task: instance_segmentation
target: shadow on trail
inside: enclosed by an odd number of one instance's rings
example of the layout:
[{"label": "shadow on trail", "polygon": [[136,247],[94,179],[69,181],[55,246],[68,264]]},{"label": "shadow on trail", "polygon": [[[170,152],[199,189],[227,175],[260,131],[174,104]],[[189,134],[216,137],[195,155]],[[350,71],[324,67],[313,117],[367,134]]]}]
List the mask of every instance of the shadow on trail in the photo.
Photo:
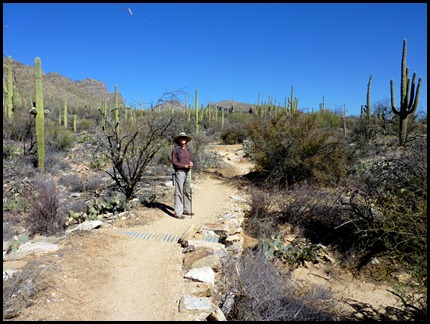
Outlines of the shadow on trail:
[{"label": "shadow on trail", "polygon": [[153,202],[149,203],[145,204],[144,203],[145,207],[152,208],[157,208],[161,210],[168,215],[172,217],[174,217],[174,208],[173,208],[170,206],[163,203]]}]

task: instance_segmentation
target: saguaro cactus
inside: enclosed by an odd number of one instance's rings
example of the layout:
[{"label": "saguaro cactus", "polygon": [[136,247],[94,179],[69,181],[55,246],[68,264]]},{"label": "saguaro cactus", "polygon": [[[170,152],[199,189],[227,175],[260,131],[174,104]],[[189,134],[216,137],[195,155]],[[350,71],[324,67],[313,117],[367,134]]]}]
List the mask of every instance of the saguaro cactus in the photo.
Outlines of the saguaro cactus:
[{"label": "saguaro cactus", "polygon": [[391,104],[393,113],[399,116],[399,144],[403,146],[406,140],[407,126],[407,121],[409,114],[414,113],[418,105],[419,100],[420,96],[420,92],[422,81],[421,76],[418,81],[418,84],[415,95],[416,76],[416,72],[413,73],[412,82],[411,88],[409,88],[410,82],[409,73],[409,69],[406,65],[407,43],[406,38],[403,41],[403,49],[401,67],[401,82],[400,105],[399,109],[396,108],[394,92],[394,81],[390,79],[391,95]]},{"label": "saguaro cactus", "polygon": [[36,142],[37,146],[38,166],[39,171],[45,171],[44,162],[45,152],[44,129],[44,107],[43,103],[42,82],[42,76],[41,59],[38,57],[36,57],[34,63],[34,75],[35,89],[36,107],[37,111],[36,118]]},{"label": "saguaro cactus", "polygon": [[3,86],[4,90],[7,95],[7,109],[6,114],[8,118],[12,118],[13,112],[13,80],[12,61],[12,57],[8,55],[7,62],[7,68],[8,66],[7,73],[8,78],[7,81],[7,88],[5,84]]},{"label": "saguaro cactus", "polygon": [[61,127],[62,121],[62,113],[60,108],[58,111],[58,122]]},{"label": "saguaro cactus", "polygon": [[115,128],[118,133],[119,130],[119,108],[118,91],[118,87],[116,84],[115,86],[114,100],[115,108]]},{"label": "saguaro cactus", "polygon": [[185,94],[185,110],[187,117],[188,122],[190,122],[191,114],[191,110],[189,106],[188,105],[188,94]]},{"label": "saguaro cactus", "polygon": [[68,113],[67,108],[68,110],[67,103],[67,98],[65,98],[64,105],[64,115],[63,120],[64,124],[64,128],[67,129],[68,125],[68,120],[67,115]]},{"label": "saguaro cactus", "polygon": [[199,115],[198,98],[198,88],[196,88],[195,95],[195,122],[196,134],[198,134],[199,130]]},{"label": "saguaro cactus", "polygon": [[344,104],[344,109],[343,120],[343,124],[344,134],[346,137],[347,133],[346,118],[346,113],[347,109],[346,108],[346,104]]},{"label": "saguaro cactus", "polygon": [[290,113],[293,114],[297,113],[298,109],[298,98],[294,97],[294,89],[292,85],[291,90],[291,95],[289,99],[288,97],[288,108]]},{"label": "saguaro cactus", "polygon": [[325,108],[324,105],[324,95],[322,98],[322,103],[319,104],[319,109],[321,113],[322,110],[323,112]]},{"label": "saguaro cactus", "polygon": [[224,129],[225,118],[224,115],[224,108],[222,108],[221,117],[221,129]]},{"label": "saguaro cactus", "polygon": [[366,116],[367,120],[371,121],[370,120],[371,115],[370,96],[370,90],[372,79],[372,74],[371,74],[368,82],[367,89],[367,98],[365,108]]},{"label": "saguaro cactus", "polygon": [[72,116],[74,117],[73,122],[73,130],[76,134],[77,128],[77,115],[76,113]]},{"label": "saguaro cactus", "polygon": [[260,105],[260,92],[258,95],[257,103],[256,112],[257,110],[257,115],[260,117],[262,117],[262,107]]}]

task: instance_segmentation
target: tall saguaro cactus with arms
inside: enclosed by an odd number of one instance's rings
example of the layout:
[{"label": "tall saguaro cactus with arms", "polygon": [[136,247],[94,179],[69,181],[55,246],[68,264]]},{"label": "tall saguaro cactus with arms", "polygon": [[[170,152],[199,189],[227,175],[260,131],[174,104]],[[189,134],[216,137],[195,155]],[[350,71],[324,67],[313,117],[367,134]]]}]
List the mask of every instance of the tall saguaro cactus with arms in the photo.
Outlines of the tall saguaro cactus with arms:
[{"label": "tall saguaro cactus with arms", "polygon": [[43,103],[42,82],[42,76],[41,59],[36,56],[34,64],[34,75],[35,89],[36,107],[37,111],[36,118],[36,142],[37,146],[38,166],[39,171],[44,171],[45,144],[44,139],[44,107]]},{"label": "tall saguaro cactus with arms", "polygon": [[390,79],[391,93],[391,104],[393,113],[399,116],[399,144],[404,145],[406,140],[407,126],[407,120],[409,115],[415,112],[419,102],[421,85],[422,83],[422,78],[420,77],[418,81],[418,85],[415,94],[416,76],[416,72],[413,73],[412,84],[411,84],[409,76],[409,69],[406,65],[407,43],[406,39],[403,40],[403,49],[401,67],[401,81],[400,106],[398,110],[396,107],[394,92],[394,81]]}]

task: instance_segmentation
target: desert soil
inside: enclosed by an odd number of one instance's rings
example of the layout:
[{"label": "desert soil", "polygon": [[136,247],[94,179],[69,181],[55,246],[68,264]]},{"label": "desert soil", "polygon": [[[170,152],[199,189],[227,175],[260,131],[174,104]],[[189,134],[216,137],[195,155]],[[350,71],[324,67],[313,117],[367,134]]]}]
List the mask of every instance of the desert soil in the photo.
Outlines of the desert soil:
[{"label": "desert soil", "polygon": [[[217,171],[224,177],[206,174],[193,181],[193,206],[194,216],[178,219],[160,209],[139,207],[136,211],[136,218],[131,222],[118,223],[112,226],[102,227],[89,233],[79,233],[72,235],[60,243],[60,249],[52,253],[33,257],[38,258],[45,270],[49,274],[45,290],[38,294],[32,306],[25,308],[15,320],[147,320],[167,320],[171,321],[186,320],[193,320],[193,316],[179,312],[179,302],[187,283],[182,266],[183,253],[181,245],[175,241],[179,237],[192,225],[215,222],[219,216],[232,211],[237,203],[230,198],[234,195],[244,195],[234,185],[233,176],[247,173],[252,166],[246,159],[230,158],[240,149],[240,145],[212,145],[209,149],[219,152],[225,161],[225,166]],[[395,299],[387,290],[387,286],[364,281],[355,278],[346,272],[337,278],[329,277],[323,269],[298,268],[294,273],[296,279],[311,285],[319,285],[333,291],[339,300],[356,300],[376,307],[395,304]],[[155,238],[146,240],[125,233],[153,233]],[[170,206],[173,207],[173,186],[171,192]],[[4,262],[3,269],[13,265]],[[173,242],[165,239],[172,236]]]}]

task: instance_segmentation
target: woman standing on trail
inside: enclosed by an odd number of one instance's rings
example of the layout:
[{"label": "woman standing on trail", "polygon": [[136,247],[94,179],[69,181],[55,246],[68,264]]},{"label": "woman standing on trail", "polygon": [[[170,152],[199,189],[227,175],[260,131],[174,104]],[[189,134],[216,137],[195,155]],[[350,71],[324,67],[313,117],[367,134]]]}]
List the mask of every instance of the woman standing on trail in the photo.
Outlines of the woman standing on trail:
[{"label": "woman standing on trail", "polygon": [[190,171],[193,165],[191,151],[187,143],[191,141],[192,137],[183,132],[174,138],[174,142],[178,145],[172,149],[172,164],[175,171],[174,183],[175,187],[174,200],[174,204],[175,216],[180,219],[184,219],[184,215],[192,215],[191,198],[191,190],[190,185],[191,181],[190,176],[191,172]]}]

